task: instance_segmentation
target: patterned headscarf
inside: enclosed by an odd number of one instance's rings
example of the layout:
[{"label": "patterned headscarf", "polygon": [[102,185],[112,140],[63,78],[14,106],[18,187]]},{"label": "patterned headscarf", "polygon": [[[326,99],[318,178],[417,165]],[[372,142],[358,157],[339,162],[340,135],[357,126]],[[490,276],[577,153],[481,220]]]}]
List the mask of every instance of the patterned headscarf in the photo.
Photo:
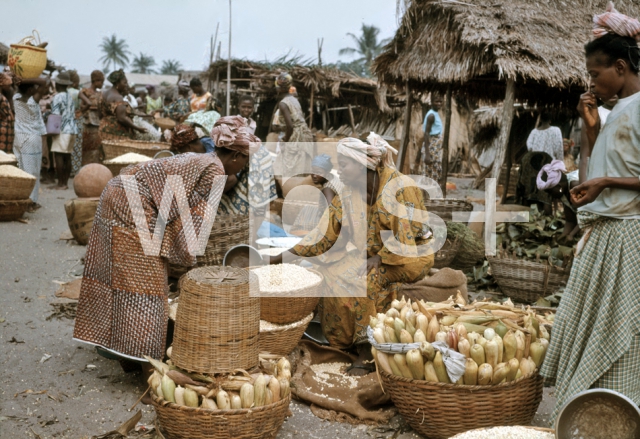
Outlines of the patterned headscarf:
[{"label": "patterned headscarf", "polygon": [[358,139],[349,137],[343,139],[338,142],[337,149],[337,153],[355,160],[371,170],[375,170],[381,167],[386,167],[395,168],[392,158],[392,153],[397,155],[397,150],[389,145],[382,137],[372,131],[367,138],[368,143],[365,143]]},{"label": "patterned headscarf", "polygon": [[293,80],[291,75],[287,72],[282,72],[276,77],[275,82],[275,86],[281,88],[286,88],[288,89],[291,85]]},{"label": "patterned headscarf", "polygon": [[95,70],[91,72],[90,78],[91,82],[102,80],[104,79],[104,74],[102,71],[98,70]]},{"label": "patterned headscarf", "polygon": [[115,71],[111,72],[107,78],[108,81],[114,85],[118,83],[124,78],[126,78],[126,76],[123,70],[124,69],[120,69]]},{"label": "patterned headscarf", "polygon": [[327,172],[331,172],[332,168],[333,170],[333,165],[330,156],[326,154],[322,154],[317,156],[312,160],[311,166],[320,168],[326,171]]},{"label": "patterned headscarf", "polygon": [[593,29],[594,38],[599,38],[609,33],[612,33],[624,37],[629,37],[633,38],[637,41],[640,41],[640,22],[636,19],[627,16],[618,12],[615,8],[612,2],[609,2],[605,13],[599,15],[595,15],[593,19],[594,24]]},{"label": "patterned headscarf", "polygon": [[[554,160],[549,164],[544,165],[538,174],[536,181],[539,190],[544,190],[552,188],[559,184],[561,180],[562,176],[566,171],[565,165],[562,161],[558,160]],[[542,181],[542,176],[546,173],[546,181]]]},{"label": "patterned headscarf", "polygon": [[198,136],[195,129],[192,125],[184,124],[177,124],[172,131],[170,142],[171,140],[172,149],[181,150],[187,146],[194,141],[198,140]]},{"label": "patterned headscarf", "polygon": [[247,126],[244,117],[237,116],[225,116],[217,120],[211,133],[211,137],[217,147],[222,147],[248,155],[256,151],[260,145],[260,139],[251,132]]},{"label": "patterned headscarf", "polygon": [[12,84],[12,79],[10,75],[6,73],[0,73],[0,86],[7,86]]}]

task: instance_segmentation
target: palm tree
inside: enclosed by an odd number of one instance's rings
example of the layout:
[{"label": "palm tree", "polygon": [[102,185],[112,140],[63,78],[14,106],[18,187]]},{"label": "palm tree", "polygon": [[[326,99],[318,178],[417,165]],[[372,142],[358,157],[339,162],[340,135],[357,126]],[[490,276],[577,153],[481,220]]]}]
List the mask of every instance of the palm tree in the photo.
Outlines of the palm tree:
[{"label": "palm tree", "polygon": [[164,75],[177,75],[182,69],[181,63],[179,61],[175,60],[164,60],[160,69],[160,73]]},{"label": "palm tree", "polygon": [[384,45],[388,43],[391,39],[385,39],[378,42],[378,37],[380,29],[373,25],[367,25],[362,23],[361,34],[359,37],[352,33],[346,34],[354,40],[356,48],[350,47],[344,48],[339,51],[339,55],[352,55],[357,54],[361,56],[353,62],[363,65],[365,71],[368,73],[372,61],[381,51]]},{"label": "palm tree", "polygon": [[132,66],[133,68],[132,72],[135,73],[149,74],[156,73],[152,67],[156,65],[155,58],[154,60],[153,56],[147,55],[141,52],[138,56],[135,56],[132,62]]},{"label": "palm tree", "polygon": [[126,67],[129,62],[130,51],[128,49],[128,45],[124,39],[118,39],[116,35],[113,34],[109,37],[104,37],[101,45],[99,46],[104,55],[100,59],[106,71],[110,63],[112,66],[112,70],[116,70],[116,67],[119,66],[123,68]]}]

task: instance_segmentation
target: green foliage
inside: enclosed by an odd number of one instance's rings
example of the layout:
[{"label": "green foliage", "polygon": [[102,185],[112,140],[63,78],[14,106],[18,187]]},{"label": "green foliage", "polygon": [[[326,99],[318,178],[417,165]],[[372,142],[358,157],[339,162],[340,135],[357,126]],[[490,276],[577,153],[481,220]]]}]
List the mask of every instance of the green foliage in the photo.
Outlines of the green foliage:
[{"label": "green foliage", "polygon": [[134,57],[133,62],[132,60],[133,73],[150,74],[156,73],[153,68],[156,64],[155,60],[153,56],[147,55],[141,52],[138,56]]},{"label": "green foliage", "polygon": [[164,60],[160,69],[160,73],[164,75],[178,75],[182,69],[180,61],[168,59],[170,60]]},{"label": "green foliage", "polygon": [[[367,25],[363,23],[360,36],[350,33],[346,34],[355,42],[355,47],[348,47],[344,48],[339,51],[339,55],[359,55],[359,57],[346,67],[358,75],[371,76],[370,67],[373,60],[382,50],[384,46],[390,41],[390,39],[378,40],[380,29],[373,25]],[[337,68],[345,69],[339,66]]]},{"label": "green foliage", "polygon": [[99,59],[103,64],[103,69],[106,71],[111,63],[111,71],[116,70],[119,65],[122,69],[128,65],[130,52],[128,49],[128,45],[124,39],[118,39],[116,35],[113,34],[109,37],[104,37],[100,46],[100,49],[104,55]]}]

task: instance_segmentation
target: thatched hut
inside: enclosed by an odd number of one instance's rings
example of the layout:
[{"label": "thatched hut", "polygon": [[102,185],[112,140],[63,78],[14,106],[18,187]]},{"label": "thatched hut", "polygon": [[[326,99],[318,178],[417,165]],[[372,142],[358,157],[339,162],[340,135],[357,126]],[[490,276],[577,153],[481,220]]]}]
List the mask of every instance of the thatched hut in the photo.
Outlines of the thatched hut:
[{"label": "thatched hut", "polygon": [[[582,0],[568,1],[552,0],[495,2],[491,0],[407,0],[408,5],[396,35],[374,62],[373,70],[383,84],[394,84],[415,91],[448,90],[446,101],[450,101],[451,91],[486,102],[505,101],[499,137],[499,148],[491,175],[497,178],[506,153],[514,112],[514,102],[557,107],[574,107],[579,96],[587,88],[588,80],[584,66],[583,45],[589,39],[593,14],[604,12],[607,0]],[[640,6],[634,0],[619,0],[615,4],[620,12],[640,16]],[[445,149],[449,139],[445,131]]]}]

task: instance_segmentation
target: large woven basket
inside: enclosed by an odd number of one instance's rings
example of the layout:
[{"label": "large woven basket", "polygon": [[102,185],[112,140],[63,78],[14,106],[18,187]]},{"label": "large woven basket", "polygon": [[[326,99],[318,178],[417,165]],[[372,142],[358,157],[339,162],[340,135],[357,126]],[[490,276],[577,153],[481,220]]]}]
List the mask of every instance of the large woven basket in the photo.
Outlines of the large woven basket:
[{"label": "large woven basket", "polygon": [[275,297],[260,297],[260,318],[268,322],[278,324],[287,324],[299,321],[314,311],[318,304],[320,295],[319,291],[322,287],[323,277],[320,273],[312,269],[306,269],[310,272],[318,276],[319,280],[312,286],[302,289],[279,292],[270,292],[269,295]]},{"label": "large woven basket", "polygon": [[449,267],[452,262],[458,253],[460,246],[460,241],[447,239],[443,247],[435,253],[434,258],[434,268],[441,269],[447,267]]},{"label": "large woven basket", "polygon": [[427,212],[439,216],[444,221],[452,221],[452,212],[469,212],[473,210],[473,205],[463,200],[449,199],[425,199],[424,202]]},{"label": "large woven basket", "polygon": [[[214,221],[204,254],[205,255],[197,257],[197,267],[222,265],[225,255],[229,249],[239,244],[247,244],[249,241],[249,235],[250,231],[248,215],[225,214],[222,215],[218,214]],[[191,267],[183,267],[173,264],[169,264],[169,275],[178,278],[189,270]]]},{"label": "large woven basket", "polygon": [[25,200],[0,201],[0,221],[6,222],[7,221],[12,221],[20,219],[24,214],[32,202],[29,198]]},{"label": "large woven basket", "polygon": [[162,129],[163,131],[165,130],[169,130],[173,129],[176,125],[177,123],[173,120],[169,118],[156,118],[154,121],[155,125]]},{"label": "large woven basket", "polygon": [[134,163],[110,163],[110,161],[106,161],[102,163],[105,166],[111,171],[114,177],[119,175],[121,170],[126,167]]},{"label": "large woven basket", "polygon": [[560,287],[565,286],[569,278],[570,272],[570,268],[562,268],[536,262],[525,261],[527,260],[490,257],[488,260],[494,277],[503,294],[516,300],[527,303],[535,302],[538,298],[547,296],[553,294],[558,291]]},{"label": "large woven basket", "polygon": [[283,356],[287,356],[296,348],[311,320],[313,319],[314,314],[312,311],[308,316],[297,322],[271,329],[260,331],[259,345],[261,353],[266,353]]},{"label": "large woven basket", "polygon": [[250,287],[257,288],[257,277],[246,269],[216,266],[198,268],[190,271],[181,281],[180,304],[177,311],[173,343],[172,362],[177,366],[188,371],[204,373],[224,373],[239,369],[248,370],[258,365],[260,305],[259,297],[250,297]]},{"label": "large woven basket", "polygon": [[107,161],[128,153],[135,153],[147,156],[153,158],[160,151],[170,149],[170,144],[165,142],[159,142],[135,140],[104,140],[101,145],[103,153],[103,161]]},{"label": "large woven basket", "polygon": [[510,382],[495,385],[473,386],[439,383],[409,379],[388,374],[384,370],[378,369],[384,388],[403,417],[414,430],[431,439],[447,439],[462,432],[484,427],[524,425],[530,425],[542,400],[543,386],[543,379],[537,372],[526,377]]},{"label": "large woven basket", "polygon": [[278,432],[284,421],[289,409],[290,397],[264,407],[248,409],[228,410],[214,410],[181,406],[162,400],[152,393],[152,401],[163,435],[168,439],[275,439]]},{"label": "large woven basket", "polygon": [[[16,167],[6,164],[0,166],[0,201],[25,200],[29,197],[36,183],[36,178],[32,176],[27,177],[25,172],[25,177],[21,177],[10,175],[3,175],[2,168],[9,168],[14,171]],[[16,170],[15,172],[20,172]]]},{"label": "large woven basket", "polygon": [[0,165],[10,165],[16,167],[18,163],[16,157],[12,154],[4,154],[0,152]]},{"label": "large woven basket", "polygon": [[[39,35],[35,38],[37,31],[34,31],[34,37],[30,36],[22,39],[18,44],[12,44],[8,53],[7,64],[15,75],[22,78],[36,78],[40,76],[46,67],[47,59],[47,52],[45,48],[36,47],[40,42]],[[32,45],[24,44],[31,41]]]}]

